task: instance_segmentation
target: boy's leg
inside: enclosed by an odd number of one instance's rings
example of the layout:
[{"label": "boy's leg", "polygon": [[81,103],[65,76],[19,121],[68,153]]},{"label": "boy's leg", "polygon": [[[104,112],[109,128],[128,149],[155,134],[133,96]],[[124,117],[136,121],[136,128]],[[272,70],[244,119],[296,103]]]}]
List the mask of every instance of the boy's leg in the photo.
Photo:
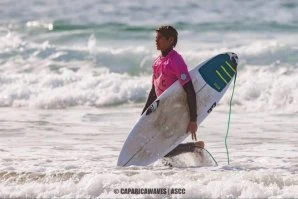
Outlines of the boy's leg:
[{"label": "boy's leg", "polygon": [[190,142],[182,144],[180,144],[175,148],[163,157],[172,157],[183,153],[190,152],[195,152],[193,151],[197,148],[204,148],[204,142],[202,141],[199,141],[195,142]]}]

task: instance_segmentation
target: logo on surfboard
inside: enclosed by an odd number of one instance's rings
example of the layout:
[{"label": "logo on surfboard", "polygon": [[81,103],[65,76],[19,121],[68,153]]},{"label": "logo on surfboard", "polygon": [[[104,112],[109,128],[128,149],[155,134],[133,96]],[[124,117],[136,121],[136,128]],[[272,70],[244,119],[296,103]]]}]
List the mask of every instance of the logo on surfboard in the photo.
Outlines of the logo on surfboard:
[{"label": "logo on surfboard", "polygon": [[213,103],[213,104],[207,112],[208,112],[208,114],[211,112],[216,105],[216,102]]},{"label": "logo on surfboard", "polygon": [[155,111],[158,107],[159,105],[159,101],[161,100],[156,100],[158,101],[153,102],[147,110],[146,113],[146,115],[148,115]]}]

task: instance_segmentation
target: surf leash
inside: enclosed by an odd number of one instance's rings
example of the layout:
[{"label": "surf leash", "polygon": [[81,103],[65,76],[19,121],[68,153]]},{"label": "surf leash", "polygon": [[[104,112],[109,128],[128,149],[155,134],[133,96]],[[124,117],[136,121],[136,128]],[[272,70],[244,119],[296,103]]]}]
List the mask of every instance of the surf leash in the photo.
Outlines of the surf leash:
[{"label": "surf leash", "polygon": [[235,86],[237,74],[237,70],[236,69],[233,88],[231,97],[229,106],[230,106],[229,112],[228,123],[227,130],[225,138],[225,144],[227,156],[228,162],[228,166],[230,163],[229,153],[227,141],[229,130],[230,124],[230,120],[232,111],[231,106],[232,108],[232,101],[234,93]]},{"label": "surf leash", "polygon": [[[225,144],[227,157],[228,161],[228,166],[230,162],[229,153],[227,141],[230,125],[230,120],[232,111],[231,107],[232,105],[232,101],[234,93],[236,80],[237,75],[237,71],[236,71],[234,80],[232,92],[229,105],[230,107],[229,112],[228,123],[227,130],[225,138]],[[217,167],[218,165],[218,164],[214,157],[212,155],[208,150],[204,148],[205,151],[211,156],[213,160],[216,164]]]},{"label": "surf leash", "polygon": [[218,165],[218,164],[214,157],[212,155],[207,149],[203,148],[212,158],[213,160],[216,164],[217,167]]}]

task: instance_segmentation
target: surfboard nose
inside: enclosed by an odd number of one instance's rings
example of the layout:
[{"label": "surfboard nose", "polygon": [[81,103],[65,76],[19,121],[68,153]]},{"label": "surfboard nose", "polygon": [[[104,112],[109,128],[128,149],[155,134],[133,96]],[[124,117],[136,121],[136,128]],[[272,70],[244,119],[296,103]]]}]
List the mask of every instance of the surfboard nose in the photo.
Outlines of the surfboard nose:
[{"label": "surfboard nose", "polygon": [[121,167],[130,166],[130,164],[128,164],[128,160],[121,159],[119,158],[117,162],[117,166]]},{"label": "surfboard nose", "polygon": [[118,166],[124,166],[124,165],[121,161],[120,162],[118,158],[117,165]]},{"label": "surfboard nose", "polygon": [[125,166],[126,161],[127,163],[126,157],[123,153],[122,155],[123,152],[121,151],[118,158],[117,162],[117,166],[121,166],[121,167]]}]

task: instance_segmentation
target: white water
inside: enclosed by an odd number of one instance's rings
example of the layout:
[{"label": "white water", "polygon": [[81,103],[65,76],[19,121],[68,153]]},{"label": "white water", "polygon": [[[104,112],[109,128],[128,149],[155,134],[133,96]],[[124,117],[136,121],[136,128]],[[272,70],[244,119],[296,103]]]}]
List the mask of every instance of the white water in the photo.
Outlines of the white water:
[{"label": "white water", "polygon": [[[185,188],[186,195],[171,195],[175,197],[200,197],[215,198],[230,197],[235,198],[286,197],[297,197],[298,178],[297,173],[298,164],[297,159],[297,127],[293,124],[298,119],[296,114],[256,114],[235,111],[232,115],[232,121],[228,143],[229,144],[231,163],[228,167],[225,150],[224,141],[227,117],[226,109],[222,106],[215,110],[199,128],[199,138],[205,141],[206,147],[218,161],[219,166],[199,167],[187,166],[187,156],[185,156],[186,167],[175,167],[171,168],[156,164],[146,167],[132,167],[122,168],[116,167],[117,157],[128,132],[140,114],[141,106],[122,106],[113,108],[88,109],[44,110],[35,110],[7,108],[2,109],[1,119],[1,133],[0,152],[1,156],[0,173],[0,197],[40,197],[44,198],[55,197],[98,197],[102,198],[131,197],[132,195],[120,195],[114,194],[114,189],[119,188]],[[133,195],[137,198],[148,197],[149,195]],[[160,197],[160,195],[150,195],[154,197]]]}]

